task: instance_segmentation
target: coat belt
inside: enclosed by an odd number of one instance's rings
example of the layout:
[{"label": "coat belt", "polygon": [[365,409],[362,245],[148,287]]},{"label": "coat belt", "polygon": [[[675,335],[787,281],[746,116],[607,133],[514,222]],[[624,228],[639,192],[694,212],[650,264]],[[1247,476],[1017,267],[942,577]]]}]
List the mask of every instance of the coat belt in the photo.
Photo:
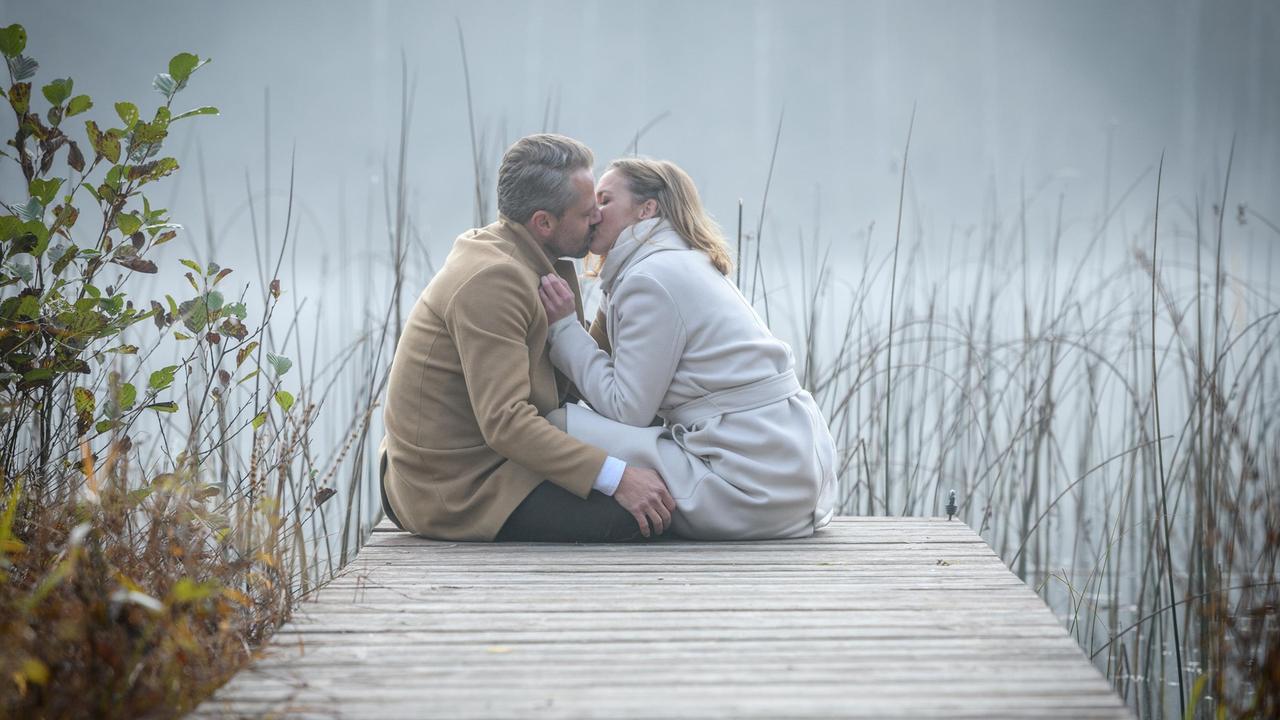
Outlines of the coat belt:
[{"label": "coat belt", "polygon": [[793,370],[788,370],[780,374],[744,385],[715,392],[676,407],[666,413],[665,418],[669,424],[690,427],[700,422],[725,414],[756,409],[789,398],[803,390]]}]

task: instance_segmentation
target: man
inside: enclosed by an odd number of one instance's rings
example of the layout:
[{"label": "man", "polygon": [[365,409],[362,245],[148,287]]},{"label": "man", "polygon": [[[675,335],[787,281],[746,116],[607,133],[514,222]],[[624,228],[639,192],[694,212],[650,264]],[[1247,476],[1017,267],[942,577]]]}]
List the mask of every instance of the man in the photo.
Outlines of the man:
[{"label": "man", "polygon": [[583,258],[600,214],[595,202],[592,152],[579,142],[559,135],[541,134],[521,138],[505,154],[498,175],[499,222],[459,235],[444,265],[422,293],[409,315],[392,363],[384,415],[386,431],[380,461],[384,510],[397,525],[423,536],[441,539],[582,542],[629,540],[665,531],[675,506],[660,476],[651,469],[631,467],[571,437],[546,418],[565,401],[569,384],[550,362],[546,341],[548,323],[537,292],[541,276],[555,271],[574,291],[579,322],[583,314],[574,265],[563,257]]}]

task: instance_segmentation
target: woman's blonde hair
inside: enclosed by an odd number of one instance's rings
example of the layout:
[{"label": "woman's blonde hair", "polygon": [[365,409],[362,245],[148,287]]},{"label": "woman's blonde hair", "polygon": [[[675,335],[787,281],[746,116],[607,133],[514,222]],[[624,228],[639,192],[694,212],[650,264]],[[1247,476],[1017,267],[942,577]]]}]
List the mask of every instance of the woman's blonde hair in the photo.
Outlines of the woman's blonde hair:
[{"label": "woman's blonde hair", "polygon": [[718,271],[727,276],[732,268],[731,253],[719,227],[704,209],[695,185],[687,173],[670,161],[641,158],[624,158],[610,162],[609,169],[619,172],[626,180],[629,189],[638,204],[651,199],[657,203],[657,215],[666,220],[677,233],[693,248],[704,252]]}]

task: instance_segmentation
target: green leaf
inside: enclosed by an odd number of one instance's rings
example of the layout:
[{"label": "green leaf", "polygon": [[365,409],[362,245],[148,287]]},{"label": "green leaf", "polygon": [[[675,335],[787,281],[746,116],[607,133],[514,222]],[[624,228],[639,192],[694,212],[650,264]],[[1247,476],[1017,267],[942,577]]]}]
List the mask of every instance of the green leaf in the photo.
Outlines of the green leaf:
[{"label": "green leaf", "polygon": [[66,78],[62,79],[56,79],[45,85],[42,89],[43,94],[50,104],[56,106],[60,105],[70,97],[72,92],[73,82],[71,78]]},{"label": "green leaf", "polygon": [[55,261],[52,267],[52,271],[55,276],[60,275],[69,265],[71,261],[75,259],[79,252],[79,248],[74,245],[70,245]]},{"label": "green leaf", "polygon": [[178,83],[167,73],[161,73],[156,75],[153,81],[153,87],[167,98],[172,98],[179,88]]},{"label": "green leaf", "polygon": [[139,230],[142,225],[142,220],[136,214],[128,213],[121,213],[116,217],[117,226],[125,236],[131,235]]},{"label": "green leaf", "polygon": [[107,432],[119,426],[120,422],[117,420],[106,419],[98,422],[95,426],[95,431],[100,434]]},{"label": "green leaf", "polygon": [[[177,170],[179,166],[176,160],[170,156],[159,160],[142,163],[128,168],[127,177],[131,180],[140,180],[139,186],[166,176]],[[169,224],[165,223],[148,224],[148,228],[156,228]]]},{"label": "green leaf", "polygon": [[69,117],[83,113],[93,107],[93,103],[89,95],[82,94],[71,98],[67,106],[66,117]]},{"label": "green leaf", "polygon": [[[190,603],[205,599],[218,589],[218,584],[214,582],[196,582],[189,578],[184,577],[177,581],[169,592],[173,603]],[[214,485],[215,493],[219,489]]]},{"label": "green leaf", "polygon": [[187,259],[180,259],[181,264],[191,269],[199,275],[203,276],[204,272],[201,266],[196,261]]},{"label": "green leaf", "polygon": [[62,178],[34,178],[29,184],[29,189],[31,196],[39,199],[42,205],[47,206],[52,202],[54,197],[63,183]]},{"label": "green leaf", "polygon": [[20,82],[29,79],[35,75],[39,67],[38,63],[33,59],[22,55],[18,55],[10,58],[8,62],[11,73],[15,81]]},{"label": "green leaf", "polygon": [[77,429],[80,434],[85,434],[91,425],[96,407],[96,401],[93,392],[87,388],[78,386],[73,389],[72,395],[77,418]]},{"label": "green leaf", "polygon": [[222,293],[215,291],[211,291],[206,294],[206,304],[209,311],[214,312],[221,310],[223,307],[224,299]]},{"label": "green leaf", "polygon": [[126,411],[132,409],[137,397],[137,389],[132,383],[125,383],[119,387],[119,393],[117,402],[120,409]]},{"label": "green leaf", "polygon": [[253,418],[252,425],[255,430],[259,429],[264,423],[267,416],[266,412],[261,412]]},{"label": "green leaf", "polygon": [[186,82],[192,73],[200,64],[200,59],[194,54],[184,52],[176,55],[169,61],[169,76],[180,85]]},{"label": "green leaf", "polygon": [[86,129],[91,145],[97,154],[114,164],[119,162],[121,146],[118,138],[111,134],[102,132],[94,121],[86,121]]},{"label": "green leaf", "polygon": [[31,385],[49,380],[53,377],[54,371],[50,368],[37,368],[23,373],[22,382],[27,385]]},{"label": "green leaf", "polygon": [[[30,105],[30,83],[16,82],[10,89],[8,94],[10,103],[15,112],[19,115],[25,115],[29,109]],[[10,60],[11,72],[14,61]]]},{"label": "green leaf", "polygon": [[288,412],[294,404],[295,400],[292,394],[281,389],[274,394],[274,398],[278,405],[286,412]]},{"label": "green leaf", "polygon": [[[245,320],[247,316],[247,307],[242,303],[237,302],[226,305],[223,309],[224,314],[232,316],[240,320]],[[229,271],[224,269],[222,272],[224,273]]]},{"label": "green leaf", "polygon": [[[30,283],[34,277],[33,269],[26,263],[15,263],[9,266],[9,270],[15,274],[25,282]],[[17,300],[14,298],[9,298],[6,302],[10,300]]]},{"label": "green leaf", "polygon": [[178,409],[177,403],[172,401],[165,402],[153,403],[145,406],[144,409],[149,409],[165,413],[175,413]]},{"label": "green leaf", "polygon": [[149,378],[148,389],[155,391],[160,391],[166,389],[173,383],[178,365],[166,367],[151,373]]},{"label": "green leaf", "polygon": [[236,352],[236,362],[237,368],[242,365],[245,360],[258,346],[258,341],[252,341]]},{"label": "green leaf", "polygon": [[243,384],[250,380],[259,375],[259,370],[255,369],[246,375],[237,382],[237,386]]},{"label": "green leaf", "polygon": [[124,124],[126,130],[132,129],[138,119],[139,115],[138,109],[133,103],[127,102],[119,102],[114,105],[118,115]]},{"label": "green leaf", "polygon": [[202,297],[182,302],[178,308],[180,317],[185,327],[192,332],[202,332],[209,322],[207,303]]},{"label": "green leaf", "polygon": [[174,339],[180,341],[191,340],[192,336],[186,334],[178,331],[174,331]]},{"label": "green leaf", "polygon": [[88,412],[92,413],[96,406],[94,395],[88,388],[76,386],[73,390],[73,395],[74,405],[77,412]]},{"label": "green leaf", "polygon": [[171,121],[175,121],[189,117],[199,115],[219,115],[219,111],[216,107],[210,106],[202,106],[181,113],[171,118]]},{"label": "green leaf", "polygon": [[15,216],[11,215],[2,215],[0,218],[0,242],[6,242],[18,236],[24,232],[23,228],[24,222]]},{"label": "green leaf", "polygon": [[17,299],[16,307],[13,311],[12,317],[19,319],[35,320],[39,318],[40,312],[40,303],[38,298],[33,295],[24,295]]},{"label": "green leaf", "polygon": [[282,376],[287,373],[292,366],[292,362],[287,357],[276,355],[272,353],[267,353],[267,359],[274,372],[277,377]]},{"label": "green leaf", "polygon": [[21,24],[14,24],[0,30],[0,51],[5,56],[11,58],[19,55],[25,48],[27,40],[27,33]]},{"label": "green leaf", "polygon": [[44,204],[38,198],[33,196],[29,199],[27,203],[16,207],[17,215],[25,224],[34,221],[39,221],[43,218],[44,210]]}]

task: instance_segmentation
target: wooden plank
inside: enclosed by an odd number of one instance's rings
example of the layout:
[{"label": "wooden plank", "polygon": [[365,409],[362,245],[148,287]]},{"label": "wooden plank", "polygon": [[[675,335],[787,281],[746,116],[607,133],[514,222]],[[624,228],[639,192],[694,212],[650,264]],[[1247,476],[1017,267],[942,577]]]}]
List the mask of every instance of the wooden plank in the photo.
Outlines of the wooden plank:
[{"label": "wooden plank", "polygon": [[653,717],[1061,717],[1132,717],[1042,601],[966,525],[935,518],[840,518],[813,538],[767,542],[693,543],[667,539],[630,545],[580,545],[449,543],[416,538],[382,525],[355,561],[282,627],[259,660],[198,709],[194,716],[401,717]]}]

